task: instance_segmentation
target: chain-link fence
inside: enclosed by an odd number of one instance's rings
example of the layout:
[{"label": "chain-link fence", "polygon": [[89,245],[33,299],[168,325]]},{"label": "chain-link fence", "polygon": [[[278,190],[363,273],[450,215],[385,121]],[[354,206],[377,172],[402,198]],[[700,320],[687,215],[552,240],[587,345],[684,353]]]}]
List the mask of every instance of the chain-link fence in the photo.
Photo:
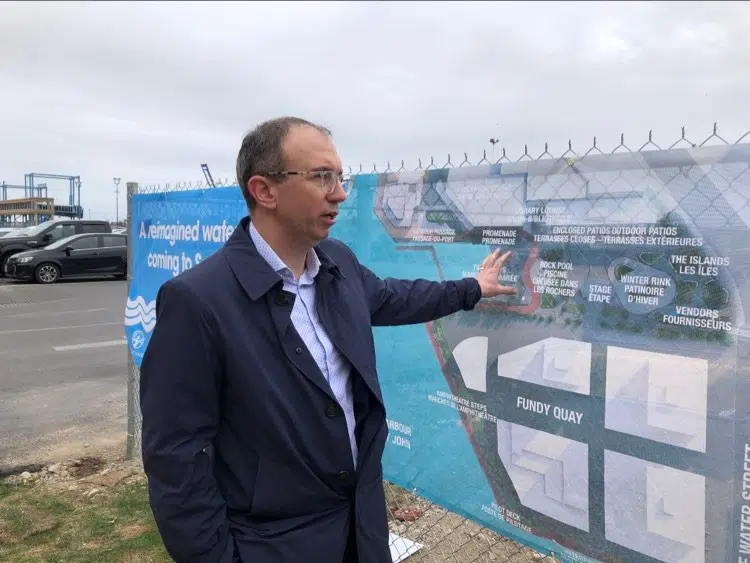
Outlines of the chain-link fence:
[{"label": "chain-link fence", "polygon": [[[575,274],[529,272],[528,264],[538,258],[549,264],[561,261],[560,250],[538,250],[538,242],[558,242],[576,253],[579,242],[606,254],[627,246],[652,247],[653,252],[640,252],[644,263],[657,261],[658,247],[697,247],[702,233],[712,233],[715,255],[729,254],[736,241],[728,232],[745,232],[750,221],[750,169],[746,134],[734,142],[723,139],[715,128],[703,142],[691,142],[683,129],[680,138],[663,150],[649,134],[646,142],[632,150],[621,137],[619,145],[606,154],[596,141],[584,152],[575,152],[570,144],[558,158],[551,154],[547,145],[538,157],[531,157],[527,146],[520,157],[511,161],[503,148],[498,159],[490,162],[486,152],[473,164],[465,153],[458,165],[449,157],[441,167],[433,159],[408,170],[403,161],[395,171],[388,162],[384,169],[348,169],[353,174],[379,174],[373,200],[357,200],[356,187],[340,212],[342,218],[359,216],[358,229],[372,220],[382,223],[400,251],[427,250],[434,259],[438,278],[451,279],[466,273],[466,258],[436,254],[434,242],[472,242],[480,248],[525,240],[529,245],[506,266],[507,282],[519,288],[517,297],[482,301],[476,315],[460,315],[427,325],[453,396],[445,399],[456,408],[456,397],[489,407],[490,413],[507,410],[500,389],[465,381],[453,353],[458,326],[480,326],[500,330],[514,322],[554,327],[550,333],[580,342],[586,306],[571,299],[583,282]],[[543,555],[424,498],[417,487],[407,489],[385,481],[391,532],[424,546],[408,558],[409,562],[460,563],[589,560],[563,548],[559,552]],[[633,307],[616,308],[603,293],[595,300],[606,301],[596,317],[597,327],[625,348],[647,327],[676,354],[682,341],[716,355],[716,345],[730,346],[731,331],[714,331],[707,336],[685,324],[670,326],[669,318],[658,322],[649,305],[660,290],[635,284],[622,299]],[[200,181],[161,185],[128,184],[128,231],[132,237],[132,201],[136,194],[162,194],[162,202],[183,191],[233,185],[235,180],[218,180],[210,185]],[[128,397],[128,458],[140,455],[139,370],[130,353]],[[717,321],[744,325],[744,315],[728,298],[734,292],[724,283],[700,286],[701,294],[719,314]],[[583,536],[573,517],[567,522],[562,527],[554,520],[541,520],[533,531],[575,551]],[[468,409],[457,409],[480,457],[496,446],[500,432],[483,434],[482,422]],[[692,304],[698,288],[690,279],[681,279],[677,281],[675,303]],[[363,262],[382,259],[377,246],[368,244],[366,233],[353,248]],[[588,555],[609,561],[629,561],[629,552],[610,553],[602,540]],[[705,549],[726,550],[729,531],[707,534]],[[222,203],[225,217],[235,217],[244,207],[238,191],[236,201]],[[597,423],[611,431],[628,432],[626,419],[605,422],[603,413]],[[602,443],[589,442],[588,459],[602,459],[609,453]],[[601,502],[604,492],[589,492],[588,487],[603,487],[601,476],[590,481],[581,495]],[[604,349],[594,343],[589,352],[593,366],[606,360]],[[492,486],[499,499],[513,496],[493,480]],[[500,450],[501,462],[511,474],[514,453],[505,458]],[[129,244],[129,284],[133,278],[133,244]],[[533,230],[538,223],[554,229],[545,235]],[[517,431],[510,422],[500,422],[510,435]],[[583,382],[570,383],[574,391],[583,393]],[[590,507],[604,523],[603,508]],[[639,436],[645,440],[658,439],[646,432]],[[402,414],[390,408],[390,416],[397,418]],[[596,157],[608,155],[608,165]],[[346,240],[352,233],[335,234]],[[719,455],[717,464],[729,462]],[[648,548],[631,548],[648,554]],[[575,222],[578,231],[566,227]],[[531,284],[536,291],[523,291]],[[188,201],[174,205],[196,205]],[[598,533],[605,535],[603,522]]]}]

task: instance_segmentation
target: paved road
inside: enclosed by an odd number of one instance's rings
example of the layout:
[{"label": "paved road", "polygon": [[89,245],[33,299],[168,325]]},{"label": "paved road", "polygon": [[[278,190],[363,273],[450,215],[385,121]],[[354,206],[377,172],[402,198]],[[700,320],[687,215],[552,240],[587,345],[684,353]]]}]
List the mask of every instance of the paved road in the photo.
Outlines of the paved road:
[{"label": "paved road", "polygon": [[48,462],[99,453],[123,453],[126,425],[127,358],[122,319],[126,294],[126,282],[110,280],[65,282],[48,286],[12,282],[0,278],[0,471],[23,464]]}]

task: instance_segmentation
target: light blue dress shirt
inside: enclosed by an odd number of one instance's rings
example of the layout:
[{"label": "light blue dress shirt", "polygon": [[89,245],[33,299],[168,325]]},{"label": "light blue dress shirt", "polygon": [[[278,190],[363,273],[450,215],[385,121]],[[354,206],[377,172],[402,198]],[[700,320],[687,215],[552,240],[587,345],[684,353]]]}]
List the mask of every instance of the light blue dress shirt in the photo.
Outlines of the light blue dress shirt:
[{"label": "light blue dress shirt", "polygon": [[345,416],[355,468],[357,461],[357,445],[355,435],[355,420],[351,376],[351,367],[347,359],[336,349],[319,320],[315,304],[316,293],[315,280],[320,268],[320,260],[312,248],[307,254],[305,270],[298,281],[292,272],[262,237],[251,221],[249,227],[249,234],[259,253],[282,278],[284,290],[294,293],[296,297],[291,314],[291,320],[293,325],[329,384],[332,392]]}]

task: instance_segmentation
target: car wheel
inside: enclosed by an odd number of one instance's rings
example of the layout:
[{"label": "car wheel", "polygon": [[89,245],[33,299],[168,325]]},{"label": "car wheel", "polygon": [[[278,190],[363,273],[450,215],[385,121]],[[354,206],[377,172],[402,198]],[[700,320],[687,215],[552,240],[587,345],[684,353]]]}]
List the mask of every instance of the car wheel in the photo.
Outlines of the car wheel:
[{"label": "car wheel", "polygon": [[39,265],[35,271],[35,278],[38,283],[48,284],[56,282],[58,280],[60,273],[58,267],[51,263],[45,263],[40,265]]}]

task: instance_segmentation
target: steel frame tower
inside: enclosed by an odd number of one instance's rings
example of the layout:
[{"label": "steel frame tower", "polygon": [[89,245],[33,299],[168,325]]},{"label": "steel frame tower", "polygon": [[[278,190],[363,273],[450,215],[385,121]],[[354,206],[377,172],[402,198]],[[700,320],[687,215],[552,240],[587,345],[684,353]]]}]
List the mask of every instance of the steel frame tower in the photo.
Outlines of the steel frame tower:
[{"label": "steel frame tower", "polygon": [[[68,205],[80,207],[80,188],[81,184],[80,180],[80,176],[71,176],[55,174],[37,173],[25,174],[25,186],[29,190],[29,194],[33,193],[36,187],[35,181],[37,178],[42,179],[52,179],[67,180],[69,183],[69,200]],[[76,190],[77,192],[77,203],[76,200]]]}]

